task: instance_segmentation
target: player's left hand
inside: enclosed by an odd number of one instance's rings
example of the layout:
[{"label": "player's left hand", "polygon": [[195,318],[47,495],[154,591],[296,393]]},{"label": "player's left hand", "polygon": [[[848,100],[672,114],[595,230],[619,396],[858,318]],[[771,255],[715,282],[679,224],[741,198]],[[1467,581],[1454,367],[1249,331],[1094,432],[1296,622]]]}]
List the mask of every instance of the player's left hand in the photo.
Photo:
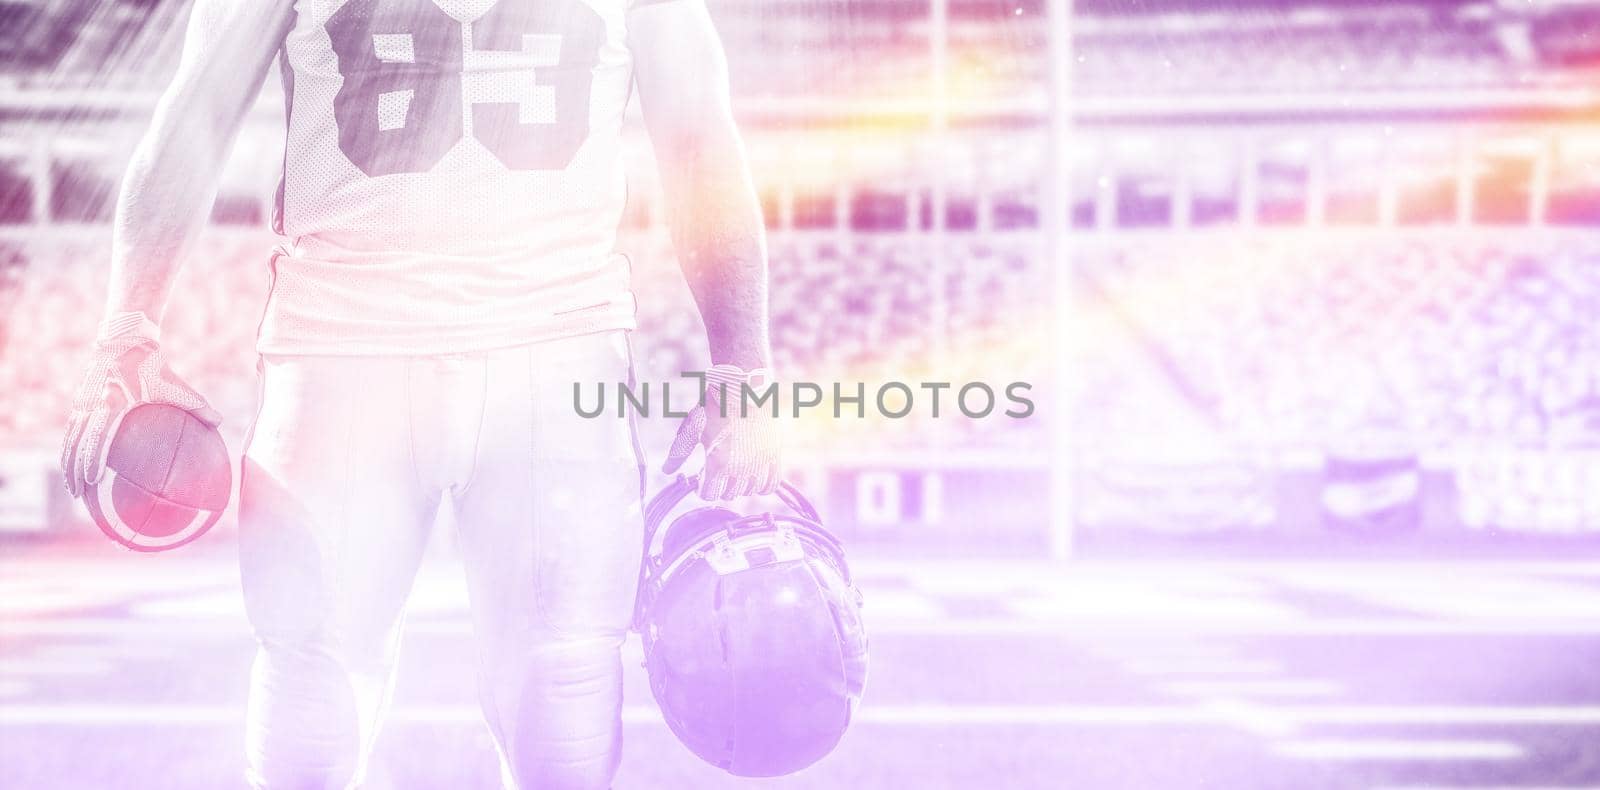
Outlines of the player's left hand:
[{"label": "player's left hand", "polygon": [[771,494],[782,480],[781,455],[782,442],[780,421],[769,410],[751,405],[742,416],[738,396],[730,391],[726,410],[721,407],[718,392],[713,387],[707,392],[704,404],[696,407],[683,419],[663,466],[663,473],[674,474],[700,444],[706,448],[705,464],[700,476],[699,496],[706,501],[729,500],[742,496]]}]

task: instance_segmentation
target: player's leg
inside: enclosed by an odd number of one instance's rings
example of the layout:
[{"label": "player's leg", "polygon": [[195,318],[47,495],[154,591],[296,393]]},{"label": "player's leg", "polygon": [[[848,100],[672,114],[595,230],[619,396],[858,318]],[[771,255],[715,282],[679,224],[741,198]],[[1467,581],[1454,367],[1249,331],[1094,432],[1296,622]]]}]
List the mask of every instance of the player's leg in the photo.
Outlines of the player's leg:
[{"label": "player's leg", "polygon": [[480,639],[482,704],[503,757],[509,784],[521,789],[607,788],[621,757],[621,646],[629,624],[641,552],[641,468],[631,423],[612,414],[594,419],[580,418],[573,406],[573,383],[606,382],[608,391],[630,378],[626,336],[618,331],[553,342],[492,354],[489,368],[488,401],[475,473],[458,502],[460,541],[467,568],[475,628]]},{"label": "player's leg", "polygon": [[247,611],[260,645],[252,672],[247,724],[249,780],[257,788],[342,788],[359,781],[388,698],[400,621],[436,504],[421,493],[411,458],[406,359],[274,357],[264,363],[262,408],[246,451],[241,483],[240,560]]}]

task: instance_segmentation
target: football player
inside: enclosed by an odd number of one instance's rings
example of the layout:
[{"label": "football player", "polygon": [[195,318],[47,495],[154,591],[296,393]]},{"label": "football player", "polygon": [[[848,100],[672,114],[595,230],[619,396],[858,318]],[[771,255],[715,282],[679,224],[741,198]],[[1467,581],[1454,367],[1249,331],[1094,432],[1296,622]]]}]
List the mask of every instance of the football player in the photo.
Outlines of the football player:
[{"label": "football player", "polygon": [[[454,507],[480,652],[481,705],[501,755],[507,787],[607,788],[620,758],[621,646],[628,625],[640,560],[642,463],[629,420],[580,418],[571,402],[574,381],[629,381],[628,333],[635,317],[627,260],[612,251],[626,192],[620,154],[623,110],[636,85],[659,164],[679,259],[706,324],[713,365],[706,378],[723,386],[769,376],[765,252],[761,216],[730,110],[724,54],[701,0],[195,0],[180,67],[132,161],[120,191],[106,316],[65,443],[63,464],[72,493],[101,477],[107,432],[130,399],[173,403],[212,423],[219,416],[162,362],[159,327],[185,245],[205,219],[228,149],[272,62],[278,61],[287,99],[286,147],[273,221],[284,240],[270,259],[271,286],[259,332],[262,401],[242,465],[239,549],[246,608],[259,642],[247,716],[248,781],[257,788],[358,786],[389,696],[403,610],[436,507]],[[712,408],[693,411],[668,458],[673,469],[700,443],[708,451],[701,495],[714,499],[770,491],[779,481],[775,420]]]}]

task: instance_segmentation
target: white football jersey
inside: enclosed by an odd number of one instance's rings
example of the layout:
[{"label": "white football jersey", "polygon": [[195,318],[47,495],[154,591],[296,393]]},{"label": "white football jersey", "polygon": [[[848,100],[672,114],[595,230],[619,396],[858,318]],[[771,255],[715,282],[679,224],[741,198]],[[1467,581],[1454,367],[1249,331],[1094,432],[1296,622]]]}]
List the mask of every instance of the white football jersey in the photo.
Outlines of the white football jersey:
[{"label": "white football jersey", "polygon": [[274,281],[258,343],[263,354],[450,354],[633,326],[634,306],[627,263],[613,248],[626,193],[621,153],[621,125],[633,74],[624,32],[631,0],[296,0],[296,20],[279,53],[287,104],[287,139],[274,225],[287,240],[273,260]]}]

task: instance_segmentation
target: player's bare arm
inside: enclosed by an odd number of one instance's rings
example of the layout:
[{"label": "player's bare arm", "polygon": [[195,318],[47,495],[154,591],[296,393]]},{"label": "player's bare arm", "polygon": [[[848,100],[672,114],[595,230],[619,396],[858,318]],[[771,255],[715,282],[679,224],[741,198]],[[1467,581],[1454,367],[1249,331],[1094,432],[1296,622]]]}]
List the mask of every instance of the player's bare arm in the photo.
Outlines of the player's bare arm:
[{"label": "player's bare arm", "polygon": [[182,59],[173,80],[157,104],[151,124],[134,154],[120,189],[115,220],[110,290],[106,312],[142,312],[159,322],[185,243],[203,223],[216,194],[220,172],[245,114],[251,106],[292,18],[292,0],[196,0],[186,34]]},{"label": "player's bare arm", "polygon": [[74,402],[61,457],[68,489],[75,496],[100,477],[106,441],[129,406],[139,402],[171,403],[213,424],[221,418],[202,398],[167,369],[158,345],[160,320],[186,244],[204,222],[216,194],[219,174],[241,123],[255,97],[292,18],[292,0],[197,0],[191,13],[182,58],[175,77],[157,104],[151,125],[135,151],[121,187],[116,210],[107,305],[91,362]]},{"label": "player's bare arm", "polygon": [[[699,491],[704,499],[728,499],[753,493],[769,493],[779,482],[779,437],[775,419],[754,409],[742,416],[737,397],[741,376],[771,369],[768,329],[767,266],[763,219],[731,108],[725,53],[703,3],[694,0],[643,5],[630,13],[629,40],[641,104],[658,162],[669,211],[669,225],[680,264],[706,326],[713,373],[724,372],[721,390],[713,377],[710,408],[696,409],[686,420],[667,458],[666,472],[674,472],[698,442],[707,446],[707,457]],[[718,408],[717,391],[730,393],[728,408]]]}]

